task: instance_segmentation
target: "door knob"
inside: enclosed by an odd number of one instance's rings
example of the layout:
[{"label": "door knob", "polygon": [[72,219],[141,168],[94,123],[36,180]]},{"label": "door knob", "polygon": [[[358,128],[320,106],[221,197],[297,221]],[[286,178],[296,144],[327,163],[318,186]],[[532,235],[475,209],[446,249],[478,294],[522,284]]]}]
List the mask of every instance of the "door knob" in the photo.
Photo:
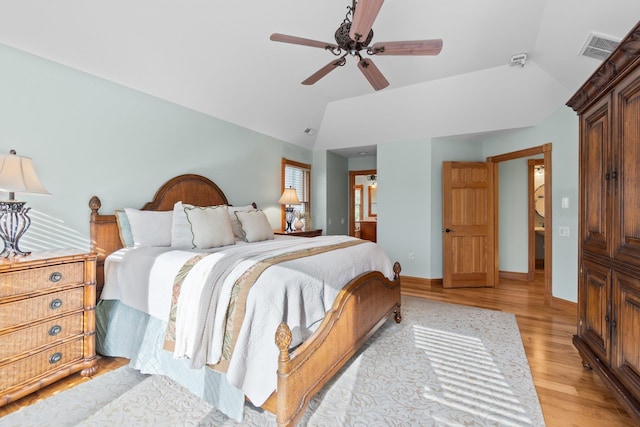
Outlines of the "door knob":
[{"label": "door knob", "polygon": [[454,232],[454,230],[447,228],[442,230],[447,233]]}]

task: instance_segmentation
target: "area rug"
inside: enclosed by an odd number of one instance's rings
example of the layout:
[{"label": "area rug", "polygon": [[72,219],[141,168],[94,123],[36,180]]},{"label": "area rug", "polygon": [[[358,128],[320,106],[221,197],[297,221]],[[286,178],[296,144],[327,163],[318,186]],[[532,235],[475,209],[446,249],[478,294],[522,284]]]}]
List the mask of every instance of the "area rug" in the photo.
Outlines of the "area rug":
[{"label": "area rug", "polygon": [[[411,297],[402,297],[403,322],[399,325],[389,320],[311,402],[300,425],[308,426],[544,426],[544,421],[514,315],[509,313],[430,301]],[[0,419],[2,426],[186,426],[274,426],[277,422],[272,414],[247,405],[243,423],[233,421],[165,376],[144,376],[126,366],[108,373]]]}]

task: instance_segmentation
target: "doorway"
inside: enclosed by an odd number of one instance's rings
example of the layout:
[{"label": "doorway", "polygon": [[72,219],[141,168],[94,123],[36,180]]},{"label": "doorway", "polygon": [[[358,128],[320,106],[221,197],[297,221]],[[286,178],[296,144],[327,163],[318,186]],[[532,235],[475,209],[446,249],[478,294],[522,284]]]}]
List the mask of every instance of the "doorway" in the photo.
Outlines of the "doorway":
[{"label": "doorway", "polygon": [[376,242],[377,238],[377,171],[376,169],[349,171],[349,235]]},{"label": "doorway", "polygon": [[[544,248],[544,299],[546,305],[551,305],[552,297],[552,205],[552,173],[551,154],[552,144],[548,143],[543,145],[486,158],[488,162],[494,162],[496,183],[499,179],[498,174],[498,164],[505,161],[542,155],[542,165],[544,168],[544,178],[545,192],[543,205],[545,214],[543,221],[543,225],[544,229],[542,233],[545,243]],[[495,215],[496,227],[496,233],[498,233],[498,210],[496,205]],[[499,198],[496,185],[496,197],[494,199],[497,205]],[[498,263],[497,254],[495,262]]]},{"label": "doorway", "polygon": [[544,248],[545,244],[544,233],[544,218],[546,214],[544,203],[545,203],[544,159],[528,159],[528,212],[528,238],[529,242],[528,249],[528,281],[532,282],[535,278],[536,271],[544,270]]}]

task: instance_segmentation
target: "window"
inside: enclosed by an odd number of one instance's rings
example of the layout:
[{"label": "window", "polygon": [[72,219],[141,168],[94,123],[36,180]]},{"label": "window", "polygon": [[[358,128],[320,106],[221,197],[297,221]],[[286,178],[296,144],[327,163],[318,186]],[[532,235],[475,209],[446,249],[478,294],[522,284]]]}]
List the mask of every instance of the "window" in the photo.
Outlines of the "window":
[{"label": "window", "polygon": [[[300,212],[303,218],[305,225],[305,229],[310,228],[310,183],[311,165],[297,162],[282,158],[282,190],[291,187],[296,189],[297,195],[301,203],[300,205],[294,206],[296,213]],[[285,213],[283,205],[282,210],[282,224],[284,229],[285,221]]]}]

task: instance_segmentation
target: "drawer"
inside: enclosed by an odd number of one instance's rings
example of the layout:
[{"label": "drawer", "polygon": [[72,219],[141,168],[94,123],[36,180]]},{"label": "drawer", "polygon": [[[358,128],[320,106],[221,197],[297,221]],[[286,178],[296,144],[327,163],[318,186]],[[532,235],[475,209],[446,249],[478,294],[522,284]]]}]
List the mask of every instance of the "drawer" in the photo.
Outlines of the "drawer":
[{"label": "drawer", "polygon": [[0,298],[17,295],[24,294],[77,283],[84,283],[84,262],[81,261],[77,262],[46,266],[24,270],[13,271],[0,274]]},{"label": "drawer", "polygon": [[61,315],[76,310],[82,310],[84,307],[84,286],[77,288],[53,293],[32,298],[28,298],[10,303],[0,304],[0,330],[10,327],[43,320],[52,316]]},{"label": "drawer", "polygon": [[75,335],[81,336],[84,332],[83,327],[84,316],[83,313],[77,313],[31,326],[0,336],[0,340],[4,343],[0,347],[0,360],[8,358],[55,342],[60,341]]},{"label": "drawer", "polygon": [[41,375],[51,373],[72,362],[77,361],[83,358],[83,338],[78,339],[52,347],[46,350],[5,365],[0,366],[0,390],[4,390],[32,380]]}]

